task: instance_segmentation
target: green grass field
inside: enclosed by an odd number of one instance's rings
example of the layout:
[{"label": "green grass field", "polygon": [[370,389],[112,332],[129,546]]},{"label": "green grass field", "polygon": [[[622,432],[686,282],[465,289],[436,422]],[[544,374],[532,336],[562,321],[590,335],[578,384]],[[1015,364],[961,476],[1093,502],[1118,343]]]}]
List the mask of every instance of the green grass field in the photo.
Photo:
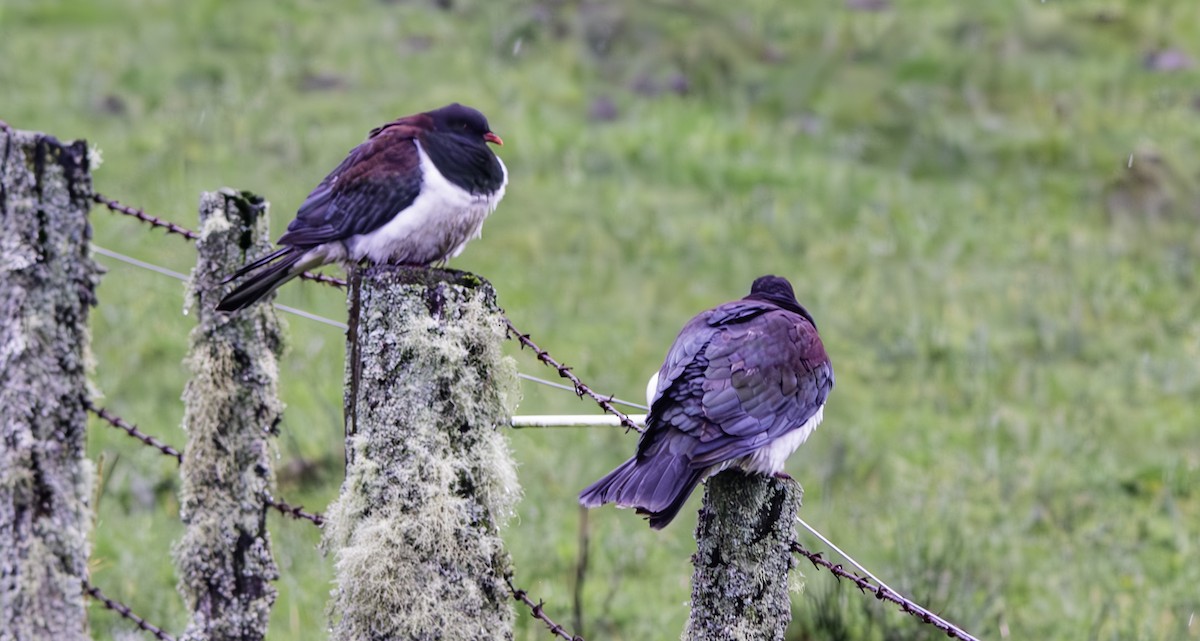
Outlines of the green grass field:
[{"label": "green grass field", "polygon": [[[839,3],[691,0],[591,2],[409,1],[234,3],[211,0],[10,0],[0,6],[0,118],[15,127],[86,139],[104,154],[94,178],[97,191],[192,227],[199,192],[229,185],[268,197],[278,234],[311,188],[377,123],[456,100],[483,109],[506,144],[500,151],[512,174],[508,195],[477,241],[452,265],[490,278],[511,319],[598,390],[636,400],[683,322],[702,309],[741,296],[761,273],[787,275],[817,320],[838,376],[823,425],[787,466],[806,489],[803,516],[895,587],[986,639],[1200,639],[1200,47],[1200,5],[1190,0],[954,3],[897,0],[890,10],[862,13]],[[155,623],[180,633],[187,619],[175,587],[171,545],[180,536],[174,462],[97,424],[89,448],[104,470],[92,565],[94,582]],[[180,282],[102,258],[108,268],[94,315],[95,384],[103,404],[169,442],[180,444],[187,317]],[[520,585],[572,628],[580,521],[576,492],[633,452],[634,436],[599,430],[521,430],[510,435],[526,494],[506,535]],[[582,633],[590,639],[675,639],[686,617],[696,498],[676,524],[657,534],[630,512],[605,509],[589,514],[590,564],[582,593]],[[279,443],[280,495],[320,510],[337,494],[341,476],[343,336],[339,330],[292,317],[281,375],[287,409]],[[935,639],[936,631],[806,566],[791,639]],[[272,516],[272,534],[282,575],[270,639],[323,639],[332,568],[317,550],[317,528]],[[92,211],[97,245],[187,273],[195,256],[187,243],[98,208]],[[279,293],[282,302],[344,320],[342,293],[296,282]],[[521,413],[597,413],[569,393],[525,384]],[[94,606],[90,622],[99,639],[136,639],[129,623]],[[520,609],[517,639],[550,639],[549,632]],[[510,345],[521,372],[554,375]]]}]

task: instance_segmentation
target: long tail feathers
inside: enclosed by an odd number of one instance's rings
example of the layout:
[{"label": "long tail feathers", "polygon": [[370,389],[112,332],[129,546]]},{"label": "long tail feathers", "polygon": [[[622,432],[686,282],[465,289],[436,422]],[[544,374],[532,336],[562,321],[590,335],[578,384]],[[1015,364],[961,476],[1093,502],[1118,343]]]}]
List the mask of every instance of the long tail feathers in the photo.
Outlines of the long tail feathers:
[{"label": "long tail feathers", "polygon": [[253,261],[244,265],[234,272],[225,278],[222,282],[226,284],[233,281],[262,266],[265,265],[290,252],[296,251],[295,247],[284,246],[271,253],[260,257]]},{"label": "long tail feathers", "polygon": [[276,258],[281,259],[259,272],[252,275],[244,282],[224,297],[215,308],[219,311],[232,312],[243,309],[257,302],[292,278],[309,268],[310,264],[298,264],[306,254],[307,250],[291,247],[285,247],[253,262],[235,272],[226,282],[269,263]]},{"label": "long tail feathers", "polygon": [[651,528],[661,529],[672,521],[704,476],[704,469],[692,469],[682,457],[649,457],[638,462],[635,456],[581,492],[580,505],[591,508],[612,502],[620,507],[634,507],[639,514],[648,515]]}]

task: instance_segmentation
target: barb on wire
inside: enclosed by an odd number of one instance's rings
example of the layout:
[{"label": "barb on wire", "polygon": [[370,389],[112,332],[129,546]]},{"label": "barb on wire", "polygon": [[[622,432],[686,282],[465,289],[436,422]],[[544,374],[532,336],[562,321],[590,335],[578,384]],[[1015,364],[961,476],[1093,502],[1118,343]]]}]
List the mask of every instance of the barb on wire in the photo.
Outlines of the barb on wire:
[{"label": "barb on wire", "polygon": [[572,634],[563,626],[553,621],[543,610],[544,602],[540,600],[535,603],[525,590],[518,589],[513,585],[511,576],[504,578],[514,598],[529,607],[533,617],[544,622],[553,635],[572,641],[585,641],[582,636]]},{"label": "barb on wire", "polygon": [[537,359],[558,372],[560,376],[569,380],[574,386],[575,393],[581,398],[586,395],[592,399],[605,411],[618,417],[622,426],[629,430],[644,433],[644,429],[640,427],[628,416],[616,408],[613,404],[614,396],[605,397],[598,394],[585,384],[572,372],[571,368],[559,362],[533,342],[528,334],[522,332],[505,316],[505,323],[510,334],[514,335],[522,346],[530,348],[536,355]]},{"label": "barb on wire", "polygon": [[107,207],[111,211],[133,217],[154,227],[165,229],[167,233],[174,233],[190,240],[196,240],[200,237],[196,232],[161,218],[151,215],[140,209],[125,205],[113,199],[108,198],[98,193],[92,193],[92,200]]},{"label": "barb on wire", "polygon": [[835,564],[823,558],[821,554],[809,551],[797,542],[792,542],[790,551],[805,557],[816,567],[825,568],[840,580],[844,578],[852,582],[860,591],[873,594],[877,599],[890,601],[900,606],[902,611],[942,631],[949,637],[965,641],[979,641],[978,639],[949,622],[892,590],[884,585],[875,585],[870,579],[844,569],[841,564]]},{"label": "barb on wire", "polygon": [[130,436],[140,441],[145,445],[156,448],[165,455],[175,458],[177,462],[182,463],[182,452],[152,436],[140,431],[135,425],[110,412],[105,408],[97,406],[90,399],[84,398],[84,404],[86,409],[112,426],[124,431]]},{"label": "barb on wire", "polygon": [[[98,193],[93,193],[91,197],[93,201],[106,206],[109,210],[135,218],[154,227],[165,229],[169,233],[177,234],[189,240],[195,241],[199,239],[199,234],[192,230],[167,220],[151,215],[140,209],[125,205],[114,199],[108,198]],[[347,280],[309,271],[300,274],[301,279],[320,283],[341,288],[347,288]]]},{"label": "barb on wire", "polygon": [[307,280],[327,285],[343,289],[347,288],[348,284],[347,280],[326,275],[321,273],[307,271],[302,273],[298,276],[303,280]]},{"label": "barb on wire", "polygon": [[148,632],[161,641],[175,641],[174,637],[136,614],[127,606],[106,596],[100,589],[92,585],[85,579],[82,583],[85,594],[102,603],[106,609],[112,610],[122,617],[134,622],[137,628]]},{"label": "barb on wire", "polygon": [[275,499],[267,494],[265,501],[267,505],[277,510],[284,515],[297,519],[301,519],[310,521],[319,527],[323,526],[325,522],[323,515],[305,511],[302,506],[293,506],[281,500]]},{"label": "barb on wire", "polygon": [[[90,399],[84,398],[85,408],[103,420],[111,426],[125,431],[128,435],[140,441],[147,446],[153,447],[165,455],[173,457],[178,463],[182,463],[183,456],[182,452],[150,435],[140,431],[137,426],[102,407],[97,406]],[[322,514],[305,511],[302,506],[295,506],[266,494],[264,501],[266,505],[275,509],[281,513],[298,520],[307,520],[320,527],[324,525],[325,520]]]}]

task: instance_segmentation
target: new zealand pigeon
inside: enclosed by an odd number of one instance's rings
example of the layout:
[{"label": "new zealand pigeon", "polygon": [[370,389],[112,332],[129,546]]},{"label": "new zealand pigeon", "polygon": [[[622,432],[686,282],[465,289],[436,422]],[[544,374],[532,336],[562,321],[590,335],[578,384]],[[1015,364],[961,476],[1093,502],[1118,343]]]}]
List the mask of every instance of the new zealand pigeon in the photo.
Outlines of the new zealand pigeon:
[{"label": "new zealand pigeon", "polygon": [[680,332],[647,392],[653,390],[646,427],[635,456],[581,492],[580,503],[590,509],[610,502],[648,516],[651,528],[662,529],[674,518],[696,486],[705,478],[732,466],[753,473],[781,476],[785,461],[822,421],[824,403],[834,384],[834,374],[811,315],[796,299],[791,284],[784,278],[767,275],[755,280],[748,296],[697,314]]},{"label": "new zealand pigeon", "polygon": [[460,254],[469,241],[479,236],[484,220],[504,197],[508,170],[486,143],[503,144],[480,111],[456,103],[432,111],[404,117],[374,129],[309,195],[278,242],[280,249],[240,268],[226,282],[250,273],[250,277],[220,301],[218,311],[235,311],[249,306],[300,273],[320,265],[336,262],[356,263],[362,261],[422,266],[443,262]]}]

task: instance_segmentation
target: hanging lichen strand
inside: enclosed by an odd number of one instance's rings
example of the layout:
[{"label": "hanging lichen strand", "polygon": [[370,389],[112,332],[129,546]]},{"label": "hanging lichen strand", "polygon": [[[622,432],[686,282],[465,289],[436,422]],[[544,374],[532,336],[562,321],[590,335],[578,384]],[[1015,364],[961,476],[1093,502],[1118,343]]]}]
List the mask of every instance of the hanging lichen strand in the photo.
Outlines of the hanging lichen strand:
[{"label": "hanging lichen strand", "polygon": [[500,349],[506,333],[490,284],[473,275],[458,272],[381,266],[371,268],[351,279],[346,390],[347,472],[339,499],[328,509],[325,546],[335,556],[336,576],[331,609],[332,639],[361,641],[391,639],[512,639],[513,614],[505,581],[510,561],[498,531],[513,512],[520,490],[504,430],[519,395],[515,365]]}]

